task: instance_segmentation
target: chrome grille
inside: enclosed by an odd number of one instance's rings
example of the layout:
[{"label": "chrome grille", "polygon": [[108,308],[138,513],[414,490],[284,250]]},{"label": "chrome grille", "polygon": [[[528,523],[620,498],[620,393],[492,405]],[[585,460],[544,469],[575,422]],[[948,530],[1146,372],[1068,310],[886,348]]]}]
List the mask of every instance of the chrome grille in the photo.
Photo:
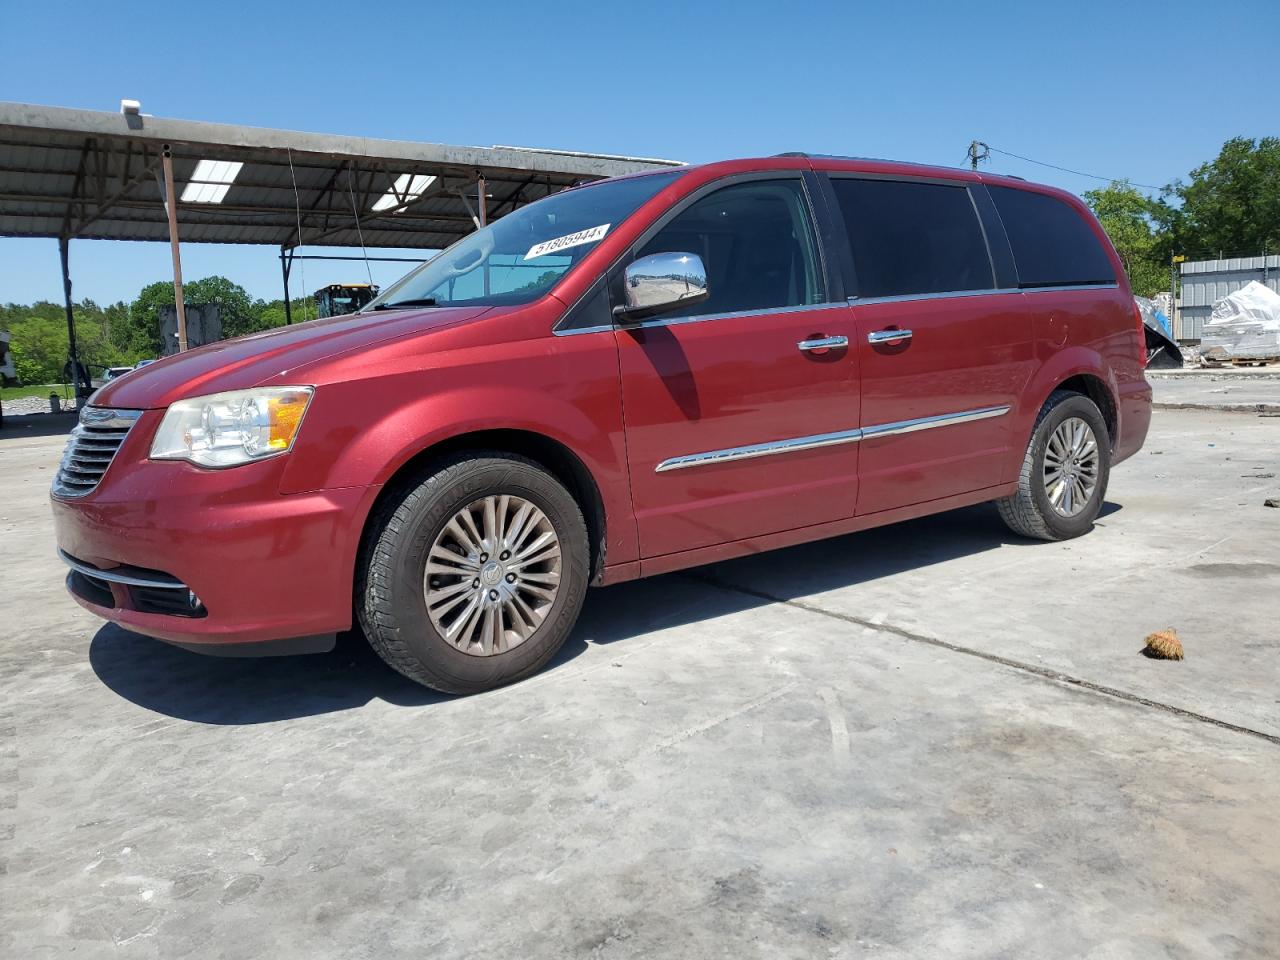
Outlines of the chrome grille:
[{"label": "chrome grille", "polygon": [[112,409],[87,406],[81,410],[79,423],[72,431],[53,485],[54,494],[61,497],[81,497],[92,491],[98,484],[129,431],[140,416],[142,411]]}]

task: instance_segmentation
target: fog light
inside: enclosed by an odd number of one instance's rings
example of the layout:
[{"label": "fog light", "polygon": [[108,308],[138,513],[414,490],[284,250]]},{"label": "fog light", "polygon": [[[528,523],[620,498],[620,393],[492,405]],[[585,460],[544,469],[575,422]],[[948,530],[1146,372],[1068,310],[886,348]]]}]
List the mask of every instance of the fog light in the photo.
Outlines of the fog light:
[{"label": "fog light", "polygon": [[189,606],[193,612],[197,612],[204,608],[202,602],[194,592],[195,591],[188,590],[188,602]]}]

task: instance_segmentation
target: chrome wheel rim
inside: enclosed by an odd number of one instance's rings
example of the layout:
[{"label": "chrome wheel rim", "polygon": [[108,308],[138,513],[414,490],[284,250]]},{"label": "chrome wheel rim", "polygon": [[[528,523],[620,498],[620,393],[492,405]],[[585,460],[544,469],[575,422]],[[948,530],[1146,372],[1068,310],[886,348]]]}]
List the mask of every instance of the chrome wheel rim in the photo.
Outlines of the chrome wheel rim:
[{"label": "chrome wheel rim", "polygon": [[1098,484],[1100,457],[1097,439],[1090,425],[1079,417],[1070,417],[1062,422],[1052,433],[1046,446],[1043,469],[1045,492],[1051,506],[1058,515],[1069,518],[1079,515],[1091,502]]},{"label": "chrome wheel rim", "polygon": [[433,541],[424,571],[424,593],[428,615],[439,634],[458,650],[473,656],[492,656],[509,651],[529,639],[544,621],[558,594],[561,578],[561,548],[558,536],[547,514],[531,502],[512,495],[492,495],[472,502],[453,515]]}]

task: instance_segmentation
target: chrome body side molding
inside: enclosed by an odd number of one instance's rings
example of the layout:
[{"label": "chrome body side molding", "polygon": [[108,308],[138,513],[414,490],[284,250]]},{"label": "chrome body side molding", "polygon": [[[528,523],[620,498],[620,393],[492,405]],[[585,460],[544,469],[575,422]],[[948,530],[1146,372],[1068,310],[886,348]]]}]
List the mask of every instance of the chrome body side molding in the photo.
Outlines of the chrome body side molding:
[{"label": "chrome body side molding", "polygon": [[944,414],[862,428],[862,439],[872,439],[903,434],[940,427],[987,419],[1004,415],[1012,408],[1008,405],[1002,405],[949,414]]},{"label": "chrome body side molding", "polygon": [[1002,416],[1012,409],[1008,404],[949,414],[944,414],[831,433],[806,436],[680,456],[664,460],[655,467],[655,473],[800,451],[903,434]]},{"label": "chrome body side molding", "polygon": [[750,459],[784,453],[854,442],[862,439],[862,430],[853,430],[807,436],[688,455],[667,459],[657,465],[654,472],[662,472],[722,462]]}]

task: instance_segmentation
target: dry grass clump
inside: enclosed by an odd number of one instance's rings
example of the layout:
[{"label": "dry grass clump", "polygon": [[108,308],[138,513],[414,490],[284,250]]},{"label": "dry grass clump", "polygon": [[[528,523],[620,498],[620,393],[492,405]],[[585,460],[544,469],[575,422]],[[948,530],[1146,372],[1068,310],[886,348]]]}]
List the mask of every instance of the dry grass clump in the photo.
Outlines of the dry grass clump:
[{"label": "dry grass clump", "polygon": [[1145,646],[1141,652],[1148,657],[1160,659],[1179,660],[1184,659],[1183,645],[1178,637],[1175,629],[1169,627],[1167,630],[1155,632],[1147,636],[1145,640]]}]

